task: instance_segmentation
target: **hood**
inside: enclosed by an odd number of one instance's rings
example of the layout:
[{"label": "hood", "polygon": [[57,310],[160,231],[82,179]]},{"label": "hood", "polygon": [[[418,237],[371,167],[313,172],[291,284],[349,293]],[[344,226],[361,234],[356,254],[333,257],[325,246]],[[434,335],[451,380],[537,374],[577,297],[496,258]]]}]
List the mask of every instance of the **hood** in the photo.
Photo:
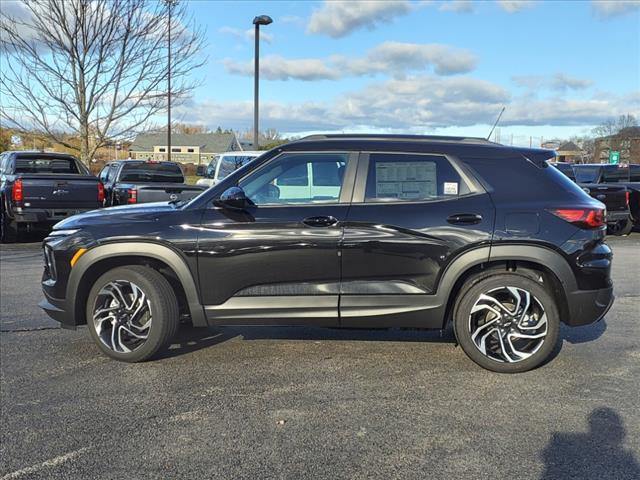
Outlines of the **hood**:
[{"label": "hood", "polygon": [[94,210],[72,216],[58,223],[54,226],[54,230],[65,229],[74,229],[92,225],[99,225],[113,223],[134,223],[140,221],[148,222],[157,219],[157,217],[174,212],[179,211],[176,207],[168,202],[157,202],[153,203],[149,203],[111,207]]}]

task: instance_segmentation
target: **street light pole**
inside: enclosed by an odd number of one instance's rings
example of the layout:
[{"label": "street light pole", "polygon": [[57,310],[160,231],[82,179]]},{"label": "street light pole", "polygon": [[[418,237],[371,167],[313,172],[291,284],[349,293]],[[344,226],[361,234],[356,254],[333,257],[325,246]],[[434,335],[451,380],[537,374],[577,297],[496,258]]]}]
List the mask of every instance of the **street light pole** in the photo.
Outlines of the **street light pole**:
[{"label": "street light pole", "polygon": [[167,159],[171,162],[171,34],[172,8],[178,4],[178,0],[164,0],[165,5],[168,7],[168,50],[167,63],[168,67],[167,92],[167,104],[168,108],[167,127]]},{"label": "street light pole", "polygon": [[259,25],[267,25],[271,24],[273,20],[268,15],[262,15],[254,18],[253,23],[255,26],[255,47],[254,70],[254,126],[253,130],[254,136],[253,142],[255,151],[259,149],[259,73]]}]

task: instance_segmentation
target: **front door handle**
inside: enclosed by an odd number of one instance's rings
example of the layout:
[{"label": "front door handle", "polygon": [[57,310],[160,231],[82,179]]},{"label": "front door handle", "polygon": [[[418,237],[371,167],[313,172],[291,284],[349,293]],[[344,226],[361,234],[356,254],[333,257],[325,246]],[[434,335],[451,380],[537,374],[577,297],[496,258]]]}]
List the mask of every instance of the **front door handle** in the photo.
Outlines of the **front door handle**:
[{"label": "front door handle", "polygon": [[455,214],[447,217],[447,222],[451,224],[476,224],[482,222],[482,216],[477,214]]},{"label": "front door handle", "polygon": [[309,226],[316,227],[328,227],[336,224],[339,221],[335,217],[331,216],[315,216],[313,217],[308,217],[303,220],[303,223]]}]

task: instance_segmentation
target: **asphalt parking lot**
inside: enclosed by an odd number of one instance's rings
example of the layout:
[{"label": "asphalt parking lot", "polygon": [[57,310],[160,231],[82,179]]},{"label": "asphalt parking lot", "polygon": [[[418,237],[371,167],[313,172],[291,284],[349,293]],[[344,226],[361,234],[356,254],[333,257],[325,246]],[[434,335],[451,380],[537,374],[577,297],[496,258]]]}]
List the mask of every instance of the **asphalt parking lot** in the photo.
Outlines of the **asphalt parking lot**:
[{"label": "asphalt parking lot", "polygon": [[640,478],[640,234],[612,239],[616,302],[602,323],[562,331],[563,342],[550,363],[529,373],[507,376],[482,370],[466,358],[447,333],[442,339],[438,332],[335,330],[307,328],[235,328],[212,332],[191,329],[181,333],[177,343],[160,360],[136,365],[113,362],[100,354],[85,329],[63,331],[36,306],[40,299],[41,254],[38,242],[1,247],[0,334],[1,385],[0,480],[24,478],[353,478],[533,478]]}]

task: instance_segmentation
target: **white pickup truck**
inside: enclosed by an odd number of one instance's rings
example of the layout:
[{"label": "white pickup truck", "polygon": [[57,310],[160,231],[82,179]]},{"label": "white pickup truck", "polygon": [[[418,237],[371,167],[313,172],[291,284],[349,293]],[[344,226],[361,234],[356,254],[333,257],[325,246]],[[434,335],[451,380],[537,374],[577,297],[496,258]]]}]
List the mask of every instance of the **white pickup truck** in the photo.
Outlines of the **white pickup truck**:
[{"label": "white pickup truck", "polygon": [[237,151],[235,152],[228,152],[217,155],[211,160],[204,173],[204,178],[199,179],[195,184],[198,185],[210,187],[216,184],[234,171],[250,162],[265,153],[264,151]]}]

